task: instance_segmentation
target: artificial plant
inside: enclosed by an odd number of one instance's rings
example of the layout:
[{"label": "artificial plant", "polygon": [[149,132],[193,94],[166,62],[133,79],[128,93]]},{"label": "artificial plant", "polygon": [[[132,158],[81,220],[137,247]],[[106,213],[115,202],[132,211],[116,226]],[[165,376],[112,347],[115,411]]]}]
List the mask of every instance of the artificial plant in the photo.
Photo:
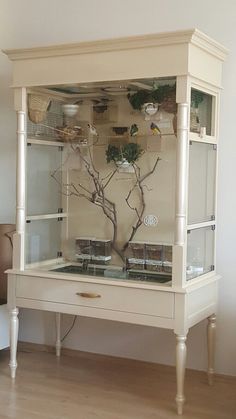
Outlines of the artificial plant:
[{"label": "artificial plant", "polygon": [[132,94],[129,93],[127,96],[130,103],[134,110],[141,110],[143,105],[148,102],[161,104],[166,97],[167,97],[174,92],[175,92],[176,87],[175,83],[174,85],[165,84],[167,85],[163,85],[156,87],[155,84],[153,90],[138,90],[136,93]]},{"label": "artificial plant", "polygon": [[129,163],[130,163],[134,164],[140,157],[143,153],[143,151],[140,146],[139,144],[131,142],[120,146],[120,147],[110,144],[107,149],[106,151],[106,155],[107,163],[113,161],[116,163],[125,160]]}]

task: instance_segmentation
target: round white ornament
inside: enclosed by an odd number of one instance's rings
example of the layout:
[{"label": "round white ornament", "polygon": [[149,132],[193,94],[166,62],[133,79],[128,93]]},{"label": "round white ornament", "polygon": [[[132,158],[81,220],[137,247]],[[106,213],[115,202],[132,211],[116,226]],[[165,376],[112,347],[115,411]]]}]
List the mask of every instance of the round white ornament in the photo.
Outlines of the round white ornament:
[{"label": "round white ornament", "polygon": [[150,227],[152,227],[157,226],[158,222],[159,221],[157,216],[152,214],[150,214],[145,216],[143,221],[145,226]]}]

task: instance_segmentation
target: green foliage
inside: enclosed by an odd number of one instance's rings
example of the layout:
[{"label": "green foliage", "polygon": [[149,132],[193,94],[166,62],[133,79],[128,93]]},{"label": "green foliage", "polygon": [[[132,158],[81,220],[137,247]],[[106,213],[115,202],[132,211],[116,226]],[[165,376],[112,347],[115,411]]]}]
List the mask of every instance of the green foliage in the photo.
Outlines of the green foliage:
[{"label": "green foliage", "polygon": [[129,163],[133,163],[137,160],[138,160],[140,156],[141,156],[143,151],[138,143],[127,143],[123,148],[123,156]]},{"label": "green foliage", "polygon": [[135,143],[128,143],[119,147],[110,144],[107,149],[106,152],[106,158],[108,163],[113,160],[116,164],[116,162],[124,160],[124,159],[130,163],[133,163],[139,159],[143,152],[139,144]]},{"label": "green foliage", "polygon": [[107,163],[111,162],[109,161],[113,161],[115,162],[119,160],[120,160],[120,153],[121,153],[119,148],[115,146],[110,144],[108,147],[108,149],[106,151],[106,155]]},{"label": "green foliage", "polygon": [[192,89],[191,94],[191,106],[195,108],[198,108],[199,104],[203,101],[204,97],[204,93],[198,90],[194,89]]},{"label": "green foliage", "polygon": [[141,108],[143,104],[151,101],[150,96],[150,92],[143,90],[139,90],[138,92],[133,94],[133,95],[128,94],[127,96],[130,103],[134,110],[141,110]]},{"label": "green foliage", "polygon": [[148,103],[148,102],[161,104],[166,97],[176,89],[176,85],[170,85],[166,84],[168,85],[163,85],[153,89],[152,91],[140,90],[132,95],[130,94],[127,95],[129,101],[134,110],[141,110],[142,107],[144,103]]}]

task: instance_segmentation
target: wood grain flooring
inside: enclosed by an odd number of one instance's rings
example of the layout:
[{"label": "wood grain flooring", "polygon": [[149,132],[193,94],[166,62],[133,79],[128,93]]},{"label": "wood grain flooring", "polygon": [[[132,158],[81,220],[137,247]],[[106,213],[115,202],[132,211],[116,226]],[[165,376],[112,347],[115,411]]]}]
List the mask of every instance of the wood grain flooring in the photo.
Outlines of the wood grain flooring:
[{"label": "wood grain flooring", "polygon": [[[10,379],[8,366],[9,356],[8,351],[0,351],[0,419],[100,419],[170,419],[178,417],[175,412],[175,368],[136,361],[77,352],[76,356],[63,355],[59,360],[51,353],[36,351],[31,352],[21,349],[18,355],[18,364],[17,377],[14,384]],[[217,376],[213,387],[208,387],[206,373],[188,370],[186,376],[186,402],[183,419],[236,419],[236,378]]]}]

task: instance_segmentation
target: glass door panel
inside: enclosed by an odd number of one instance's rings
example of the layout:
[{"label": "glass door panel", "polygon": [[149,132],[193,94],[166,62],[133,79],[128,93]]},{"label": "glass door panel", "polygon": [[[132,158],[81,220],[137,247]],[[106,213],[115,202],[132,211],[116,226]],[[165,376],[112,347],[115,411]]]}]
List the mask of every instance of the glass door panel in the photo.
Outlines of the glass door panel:
[{"label": "glass door panel", "polygon": [[189,188],[188,211],[188,224],[192,224],[212,220],[215,216],[215,187],[216,165],[216,148],[211,144],[195,142],[193,141],[189,148]]},{"label": "glass door panel", "polygon": [[215,237],[214,226],[212,227],[206,227],[192,230],[188,231],[187,240],[187,271],[186,273],[188,281],[196,277],[204,274],[214,269],[214,241]]},{"label": "glass door panel", "polygon": [[[59,208],[61,207],[61,189],[60,185],[61,181],[61,171],[59,170],[62,164],[62,152],[60,147],[40,145],[34,145],[28,146],[27,173],[27,215],[35,215],[53,213],[57,213]],[[52,176],[55,170],[57,170],[56,176],[58,180],[55,180]]]},{"label": "glass door panel", "polygon": [[61,250],[61,237],[62,225],[64,221],[58,221],[58,219],[46,219],[42,220],[32,221],[30,223],[26,223],[26,233],[25,244],[26,264],[34,263],[57,258],[58,254]]}]

